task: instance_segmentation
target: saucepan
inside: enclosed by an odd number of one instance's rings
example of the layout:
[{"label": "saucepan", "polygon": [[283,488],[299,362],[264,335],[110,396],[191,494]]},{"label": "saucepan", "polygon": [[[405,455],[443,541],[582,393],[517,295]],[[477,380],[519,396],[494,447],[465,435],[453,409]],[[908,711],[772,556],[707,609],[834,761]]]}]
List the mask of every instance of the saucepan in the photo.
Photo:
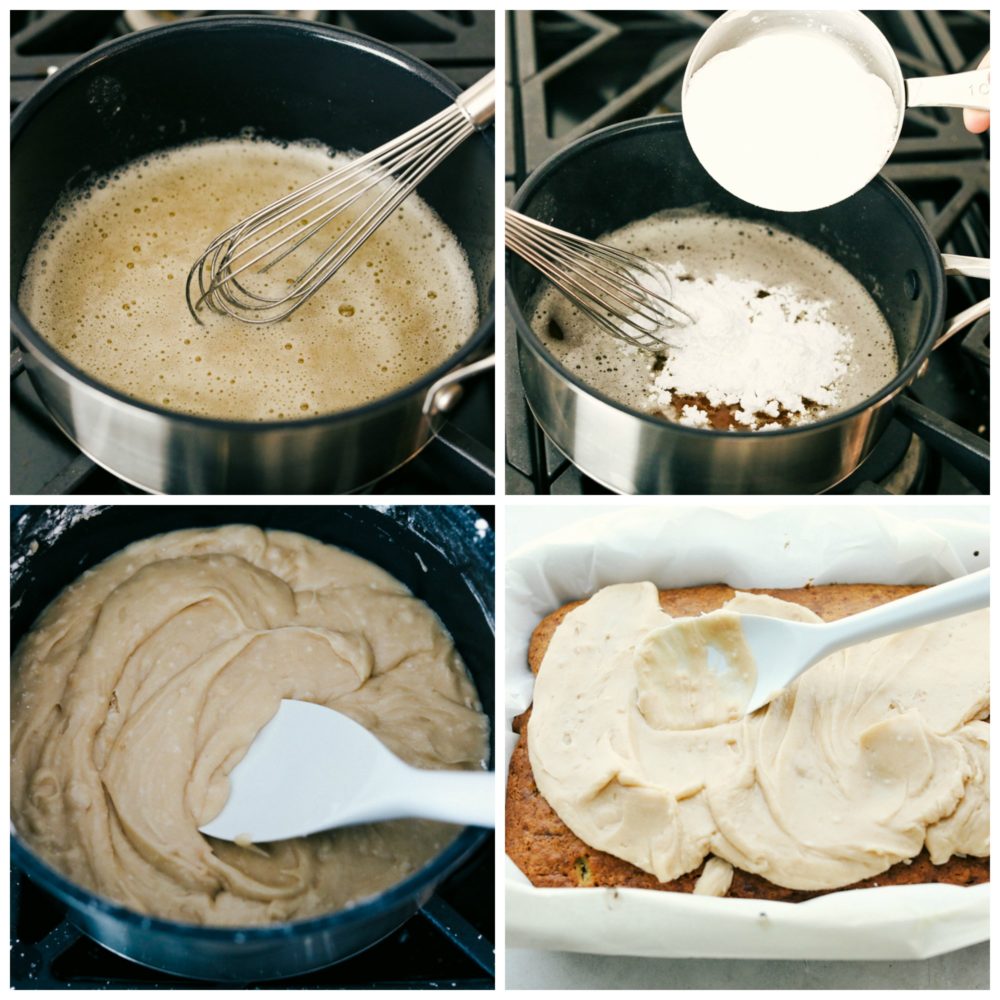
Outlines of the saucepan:
[{"label": "saucepan", "polygon": [[[451,506],[374,508],[349,506],[325,507],[127,506],[98,508],[58,507],[14,508],[11,523],[12,601],[11,638],[15,645],[50,601],[80,574],[134,541],[171,530],[239,523],[300,532],[348,549],[386,569],[433,609],[449,631],[472,677],[492,729],[494,698],[494,536],[487,523],[472,508]],[[340,961],[384,938],[430,900],[439,884],[488,841],[489,831],[468,828],[422,869],[392,888],[349,909],[301,921],[277,925],[236,928],[204,927],[144,916],[75,885],[35,856],[13,831],[11,860],[66,906],[70,919],[87,935],[111,950],[134,961],[172,974],[208,980],[245,982],[294,976]]]},{"label": "saucepan", "polygon": [[427,444],[458,399],[460,381],[493,365],[488,357],[493,329],[494,195],[492,130],[476,134],[455,151],[419,186],[419,193],[453,231],[469,259],[478,292],[480,323],[454,355],[412,384],[372,403],[344,412],[302,420],[275,422],[238,422],[183,415],[129,398],[82,372],[50,346],[17,307],[17,291],[24,264],[43,223],[61,195],[136,158],[189,141],[235,135],[249,127],[262,136],[288,141],[314,138],[338,149],[371,149],[426,119],[453,99],[460,89],[430,67],[401,51],[358,33],[298,20],[233,15],[198,19],[131,34],[96,48],[56,74],[19,108],[12,120],[11,173],[11,262],[12,324],[33,385],[58,426],[93,460],[133,484],[160,493],[318,493],[355,491],[400,466]]},{"label": "saucepan", "polygon": [[692,209],[777,226],[825,251],[853,274],[874,298],[893,332],[900,364],[896,376],[865,402],[811,424],[765,432],[704,430],[681,426],[626,407],[592,389],[556,360],[529,321],[544,280],[529,265],[508,254],[507,303],[516,326],[520,368],[529,407],[548,437],[582,472],[620,493],[813,493],[825,491],[850,475],[867,456],[887,426],[901,393],[919,376],[933,348],[983,314],[982,302],[946,322],[946,272],[984,277],[984,261],[942,254],[915,207],[892,182],[878,176],[854,196],[829,208],[803,213],[774,212],[749,205],[722,189],[700,165],[689,144],[679,114],[621,123],[593,132],[557,153],[532,173],[511,204],[517,211],[590,239],[667,209]]}]

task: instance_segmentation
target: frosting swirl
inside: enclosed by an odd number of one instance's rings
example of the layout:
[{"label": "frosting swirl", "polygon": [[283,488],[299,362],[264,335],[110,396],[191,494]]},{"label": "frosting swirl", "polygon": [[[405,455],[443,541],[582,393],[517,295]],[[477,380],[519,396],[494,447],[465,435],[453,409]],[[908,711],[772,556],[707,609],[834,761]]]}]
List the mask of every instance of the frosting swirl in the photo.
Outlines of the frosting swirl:
[{"label": "frosting swirl", "polygon": [[[567,826],[587,844],[623,859],[667,882],[697,868],[709,854],[785,887],[802,890],[835,889],[877,874],[927,848],[935,864],[956,854],[988,856],[988,611],[971,614],[840,651],[812,667],[771,703],[749,717],[704,728],[681,728],[662,702],[652,724],[648,710],[648,637],[669,622],[652,583],[608,586],[568,614],[551,639],[536,680],[528,743],[536,786]],[[738,593],[724,610],[807,622],[819,620],[810,610],[767,596]],[[671,691],[661,684],[655,691],[661,702]]]},{"label": "frosting swirl", "polygon": [[236,925],[284,921],[334,910],[389,887],[428,861],[456,836],[455,826],[408,819],[360,826],[274,844],[241,846],[204,837],[197,829],[220,811],[228,794],[227,776],[285,697],[325,704],[359,721],[407,763],[422,767],[480,767],[487,751],[487,721],[452,642],[433,613],[387,573],[363,559],[301,535],[234,526],[211,531],[180,531],[136,543],[85,574],[52,603],[15,651],[12,699],[12,814],[15,826],[34,851],[73,881],[144,913],[195,923]]}]

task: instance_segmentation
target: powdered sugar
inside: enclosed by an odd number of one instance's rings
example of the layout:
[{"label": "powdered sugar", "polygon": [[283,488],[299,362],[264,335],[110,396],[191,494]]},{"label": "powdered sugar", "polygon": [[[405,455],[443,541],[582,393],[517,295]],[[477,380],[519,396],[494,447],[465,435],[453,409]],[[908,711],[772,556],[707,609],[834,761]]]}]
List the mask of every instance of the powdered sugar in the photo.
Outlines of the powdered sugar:
[{"label": "powdered sugar", "polygon": [[[828,314],[829,301],[818,301],[787,285],[762,288],[759,282],[719,274],[710,279],[698,278],[674,285],[683,289],[684,301],[696,315],[696,324],[671,333],[672,347],[653,383],[652,404],[660,410],[673,405],[675,396],[700,400],[676,406],[679,422],[696,427],[710,426],[707,408],[728,407],[735,424],[747,429],[768,429],[792,418],[799,423],[807,421],[811,412],[836,406],[840,401],[837,384],[849,368],[852,338],[832,323]],[[685,272],[681,263],[668,268],[673,279]]]},{"label": "powdered sugar", "polygon": [[692,405],[684,405],[681,409],[680,413],[678,417],[678,422],[687,426],[708,429],[711,425],[708,415],[704,410]]},{"label": "powdered sugar", "polygon": [[693,327],[670,330],[659,356],[615,340],[551,287],[535,302],[532,324],[549,351],[565,367],[598,392],[627,407],[701,429],[760,431],[816,421],[865,401],[886,384],[899,369],[893,333],[872,297],[851,273],[821,250],[772,226],[718,216],[673,211],[661,213],[600,237],[603,241],[664,265],[670,276],[669,298],[698,317]]}]

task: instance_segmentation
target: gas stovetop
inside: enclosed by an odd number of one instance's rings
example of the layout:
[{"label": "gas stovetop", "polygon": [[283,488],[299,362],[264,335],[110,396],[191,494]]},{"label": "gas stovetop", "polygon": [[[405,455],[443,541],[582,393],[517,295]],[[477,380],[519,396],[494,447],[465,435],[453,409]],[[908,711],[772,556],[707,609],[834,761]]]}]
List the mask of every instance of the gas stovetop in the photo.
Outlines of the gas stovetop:
[{"label": "gas stovetop", "polygon": [[[494,11],[398,12],[366,11],[281,12],[361,31],[406,51],[432,65],[465,88],[494,67]],[[447,426],[443,438],[432,442],[415,460],[371,487],[369,491],[387,495],[494,494],[494,385],[492,377],[469,380],[463,388],[463,398]],[[83,456],[54,425],[22,371],[16,350],[12,356],[11,407],[11,492],[15,495],[89,495],[139,492]],[[49,75],[100,43],[137,29],[166,23],[185,12],[103,11],[14,11],[11,15],[11,111],[38,89]]]},{"label": "gas stovetop", "polygon": [[[235,988],[307,989],[324,988],[393,989],[492,989],[494,984],[494,878],[492,837],[461,870],[444,883],[429,903],[396,932],[359,955],[313,973],[287,980],[225,985]],[[83,935],[67,918],[64,907],[28,880],[19,869],[11,870],[11,987],[18,989],[157,989],[210,988],[213,984],[167,975],[113,954]]]},{"label": "gas stovetop", "polygon": [[[508,201],[533,170],[552,154],[596,128],[645,115],[680,111],[681,81],[691,49],[716,13],[696,11],[518,11],[507,14],[508,60],[506,191]],[[833,492],[960,494],[988,493],[989,329],[987,317],[934,353],[927,374],[910,390],[891,426],[863,466]],[[924,109],[908,111],[902,137],[884,173],[917,205],[943,252],[989,256],[989,137],[971,135],[964,129],[960,110]],[[508,494],[602,494],[608,491],[575,468],[547,439],[529,412],[520,379],[513,322],[506,320],[506,476]],[[989,47],[989,12],[868,12],[893,45],[906,77],[974,69]],[[974,303],[983,293],[982,282],[948,278],[949,316]]]}]

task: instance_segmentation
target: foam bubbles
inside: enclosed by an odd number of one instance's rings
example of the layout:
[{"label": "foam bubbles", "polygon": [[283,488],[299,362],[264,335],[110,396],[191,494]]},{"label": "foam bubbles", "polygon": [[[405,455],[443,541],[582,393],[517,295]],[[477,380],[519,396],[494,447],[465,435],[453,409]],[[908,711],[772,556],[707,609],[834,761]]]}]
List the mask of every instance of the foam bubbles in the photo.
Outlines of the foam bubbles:
[{"label": "foam bubbles", "polygon": [[96,378],[131,396],[179,411],[219,418],[253,420],[297,419],[348,409],[393,393],[447,359],[472,334],[478,321],[477,293],[469,264],[456,238],[427,204],[413,194],[334,278],[286,322],[251,327],[231,318],[205,313],[201,327],[189,315],[183,291],[187,273],[197,254],[218,234],[248,214],[350,159],[315,143],[277,144],[246,138],[187,145],[123,167],[56,207],[28,260],[19,291],[19,304],[37,329],[72,362]]}]

